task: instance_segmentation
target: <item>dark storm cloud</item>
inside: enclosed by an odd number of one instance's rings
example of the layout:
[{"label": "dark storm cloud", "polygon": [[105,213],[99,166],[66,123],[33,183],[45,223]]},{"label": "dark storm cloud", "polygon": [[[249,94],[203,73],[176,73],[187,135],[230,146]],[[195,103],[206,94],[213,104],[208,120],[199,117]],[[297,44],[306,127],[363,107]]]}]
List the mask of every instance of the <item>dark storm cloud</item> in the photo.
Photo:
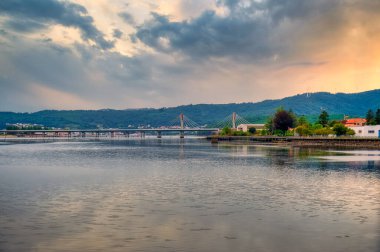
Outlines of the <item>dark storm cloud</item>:
[{"label": "dark storm cloud", "polygon": [[70,3],[65,1],[51,0],[26,0],[0,0],[0,15],[8,16],[11,19],[5,22],[6,26],[20,32],[32,31],[38,28],[40,29],[49,24],[59,24],[64,26],[77,28],[80,30],[82,38],[85,40],[93,40],[97,45],[103,49],[108,49],[114,47],[114,42],[105,40],[104,34],[95,27],[92,17],[88,15],[86,8],[78,4]]},{"label": "dark storm cloud", "polygon": [[4,22],[4,27],[10,30],[21,32],[25,33],[32,32],[46,28],[46,26],[42,23],[31,20],[19,19],[11,19]]},{"label": "dark storm cloud", "polygon": [[153,18],[145,23],[137,29],[135,36],[141,41],[147,45],[160,51],[168,52],[179,51],[184,53],[193,57],[221,57],[225,56],[238,57],[252,57],[256,59],[261,59],[267,57],[272,57],[273,55],[283,51],[288,47],[292,45],[291,40],[297,39],[290,34],[282,41],[278,39],[278,34],[281,34],[281,23],[286,20],[292,21],[305,19],[306,23],[310,17],[311,17],[332,8],[338,2],[334,0],[330,1],[324,0],[317,1],[307,0],[269,0],[260,2],[252,1],[224,0],[217,3],[227,9],[229,13],[225,15],[219,15],[214,11],[209,10],[204,12],[196,18],[179,22],[171,22],[168,17],[155,13],[152,14]]},{"label": "dark storm cloud", "polygon": [[252,56],[262,57],[269,54],[271,51],[269,38],[266,33],[270,26],[265,20],[261,19],[254,20],[243,18],[237,18],[232,16],[226,17],[220,17],[213,11],[205,11],[202,15],[195,19],[190,21],[176,22],[170,22],[168,17],[153,13],[153,19],[139,28],[136,34],[137,38],[149,46],[161,51],[169,52],[174,51],[181,51],[194,57],[235,55],[238,56],[243,53],[247,53]]}]

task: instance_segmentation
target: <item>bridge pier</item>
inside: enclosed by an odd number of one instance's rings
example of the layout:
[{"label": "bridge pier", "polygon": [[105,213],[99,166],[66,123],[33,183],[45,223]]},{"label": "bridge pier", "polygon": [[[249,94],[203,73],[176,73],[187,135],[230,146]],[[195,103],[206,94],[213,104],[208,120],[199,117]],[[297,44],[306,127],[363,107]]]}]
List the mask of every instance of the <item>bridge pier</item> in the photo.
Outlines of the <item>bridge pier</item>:
[{"label": "bridge pier", "polygon": [[140,136],[141,138],[145,138],[145,132],[144,131],[140,131]]},{"label": "bridge pier", "polygon": [[162,138],[162,134],[161,131],[157,131],[157,138]]},{"label": "bridge pier", "polygon": [[184,135],[184,131],[180,131],[180,137],[182,140],[185,136]]},{"label": "bridge pier", "polygon": [[86,132],[81,132],[81,137],[84,138],[86,137]]},{"label": "bridge pier", "polygon": [[113,131],[111,131],[111,138],[114,138],[115,136],[115,132]]}]

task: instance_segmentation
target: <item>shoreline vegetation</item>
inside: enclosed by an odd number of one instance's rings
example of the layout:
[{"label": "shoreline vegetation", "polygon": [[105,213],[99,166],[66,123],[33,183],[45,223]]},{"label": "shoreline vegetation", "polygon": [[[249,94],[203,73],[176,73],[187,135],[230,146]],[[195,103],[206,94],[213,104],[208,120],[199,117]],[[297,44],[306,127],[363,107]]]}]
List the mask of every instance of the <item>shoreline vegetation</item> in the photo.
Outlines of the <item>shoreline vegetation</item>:
[{"label": "shoreline vegetation", "polygon": [[[346,136],[351,137],[355,137],[355,131],[346,124],[348,118],[350,117],[346,116],[341,120],[331,120],[327,111],[323,110],[315,122],[308,122],[306,115],[298,116],[291,110],[286,110],[282,107],[277,109],[275,114],[269,117],[263,129],[259,130],[250,126],[246,132],[232,128],[225,127],[220,131],[218,135],[225,136],[280,136],[311,137],[341,137]],[[371,126],[380,125],[380,108],[378,108],[375,114],[370,108],[368,111],[365,119],[363,118],[356,118],[362,120],[362,125],[356,124],[354,126],[362,126],[367,125]]]},{"label": "shoreline vegetation", "polygon": [[[291,110],[284,110],[281,106],[274,115],[270,117],[262,130],[258,130],[254,128],[250,128],[245,132],[226,127],[221,130],[218,134],[210,136],[207,139],[214,143],[221,141],[233,141],[239,143],[250,143],[271,144],[310,147],[342,147],[357,148],[380,149],[380,138],[375,138],[355,137],[355,131],[351,128],[344,125],[345,117],[343,121],[329,119],[328,111],[322,110],[317,121],[313,123],[309,122],[305,116],[301,116],[297,117]],[[380,108],[375,113],[371,110],[367,111],[366,119],[363,119],[365,125],[380,125]]]},{"label": "shoreline vegetation", "polygon": [[237,144],[259,144],[278,145],[298,147],[321,147],[326,148],[343,147],[352,148],[369,149],[373,149],[380,150],[380,138],[364,138],[342,137],[312,137],[276,136],[226,136],[214,135],[212,136],[208,136],[207,140],[211,141],[211,143],[226,142],[233,142]]}]

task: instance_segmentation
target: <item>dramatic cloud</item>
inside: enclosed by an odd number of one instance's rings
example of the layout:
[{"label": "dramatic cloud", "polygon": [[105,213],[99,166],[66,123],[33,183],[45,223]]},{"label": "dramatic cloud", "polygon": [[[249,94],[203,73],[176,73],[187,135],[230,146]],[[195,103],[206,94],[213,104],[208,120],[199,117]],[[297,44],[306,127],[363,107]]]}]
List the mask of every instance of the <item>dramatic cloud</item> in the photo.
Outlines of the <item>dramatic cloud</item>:
[{"label": "dramatic cloud", "polygon": [[0,14],[10,17],[10,20],[6,21],[6,27],[19,31],[25,32],[37,29],[41,29],[52,24],[59,24],[65,26],[77,28],[81,31],[82,38],[85,40],[92,40],[103,49],[108,49],[113,47],[113,42],[107,41],[104,37],[103,33],[98,30],[94,25],[92,17],[88,15],[86,8],[78,4],[63,1],[53,0],[26,0],[2,0],[0,3]]},{"label": "dramatic cloud", "polygon": [[222,15],[213,10],[205,11],[198,17],[180,22],[171,22],[168,16],[152,13],[153,18],[139,27],[136,33],[136,37],[147,45],[159,51],[168,52],[179,51],[192,57],[208,57],[212,56],[219,57],[227,56],[232,57],[249,57],[253,60],[272,57],[280,53],[287,52],[301,34],[295,29],[287,29],[287,25],[292,22],[292,28],[297,28],[299,21],[308,23],[317,16],[337,7],[338,1],[324,0],[315,1],[295,0],[242,1],[234,0],[219,1],[218,6],[224,8],[227,13]]},{"label": "dramatic cloud", "polygon": [[[168,96],[172,96],[177,104],[184,98],[179,95],[182,90],[181,86],[175,87],[170,84],[178,81],[186,74],[182,66],[174,66],[167,62],[163,58],[147,54],[133,57],[124,56],[116,52],[102,52],[95,48],[77,44],[72,48],[61,46],[47,40],[33,41],[20,37],[5,35],[7,43],[0,47],[0,83],[0,110],[37,110],[42,108],[67,109],[74,109],[84,106],[89,109],[139,107],[164,105]],[[18,48],[17,53],[12,48]]]},{"label": "dramatic cloud", "polygon": [[316,91],[343,92],[354,92],[380,88],[380,2],[371,0],[177,0],[117,1],[99,0],[95,1],[79,0],[1,0],[0,5],[0,110],[31,111],[42,109],[79,109],[157,107],[194,103],[216,103],[257,101]]}]

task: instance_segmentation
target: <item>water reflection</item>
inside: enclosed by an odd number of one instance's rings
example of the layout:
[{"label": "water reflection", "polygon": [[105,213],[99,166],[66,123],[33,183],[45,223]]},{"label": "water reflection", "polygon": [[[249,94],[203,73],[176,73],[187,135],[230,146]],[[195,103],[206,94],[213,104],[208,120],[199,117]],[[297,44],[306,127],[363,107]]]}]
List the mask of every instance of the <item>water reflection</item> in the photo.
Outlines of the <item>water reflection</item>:
[{"label": "water reflection", "polygon": [[199,140],[147,139],[143,140],[114,141],[62,142],[0,146],[0,251],[198,251],[375,251],[379,249],[380,179],[379,162],[374,160],[368,161],[346,159],[332,161],[325,156],[351,157],[359,154],[327,150],[222,144],[215,145]]}]

